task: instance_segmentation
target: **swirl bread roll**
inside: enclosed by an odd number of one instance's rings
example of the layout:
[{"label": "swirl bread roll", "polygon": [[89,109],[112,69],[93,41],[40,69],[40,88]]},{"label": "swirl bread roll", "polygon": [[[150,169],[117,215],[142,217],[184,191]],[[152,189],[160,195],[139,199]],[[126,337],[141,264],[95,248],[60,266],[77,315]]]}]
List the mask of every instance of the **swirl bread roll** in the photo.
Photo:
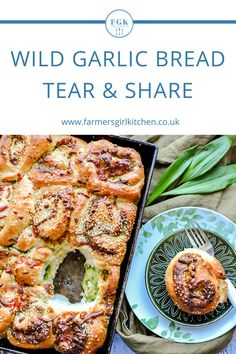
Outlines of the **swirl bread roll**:
[{"label": "swirl bread roll", "polygon": [[126,249],[126,244],[130,236],[136,214],[137,208],[135,204],[128,202],[121,202],[113,198],[104,197],[95,195],[90,196],[83,194],[79,194],[78,202],[71,216],[70,230],[71,234],[71,242],[80,246],[89,245],[92,250],[106,258],[106,262],[111,264],[120,265],[123,259]]},{"label": "swirl bread roll", "polygon": [[63,312],[62,314],[55,318],[54,323],[55,347],[60,353],[67,354],[81,353],[86,354],[93,353],[103,345],[106,337],[106,328],[111,311],[110,305],[102,300],[93,307],[77,312]]},{"label": "swirl bread roll", "polygon": [[49,136],[31,135],[33,136],[15,135],[6,135],[1,137],[0,144],[0,181],[14,181],[20,179],[32,166],[50,147],[53,139]]},{"label": "swirl bread roll", "polygon": [[113,144],[111,142],[104,140],[98,140],[88,144],[87,148],[81,156],[79,170],[80,180],[86,183],[88,190],[94,192],[98,192],[103,195],[107,195],[133,202],[137,202],[140,197],[140,193],[144,183],[144,171],[140,156],[134,149],[121,147]]},{"label": "swirl bread roll", "polygon": [[82,184],[80,180],[79,181],[78,160],[86,148],[87,143],[80,139],[68,136],[57,136],[52,139],[54,144],[52,149],[44,154],[41,158],[33,167],[29,175],[32,180],[38,187],[46,185],[59,184],[65,184],[80,185]]},{"label": "swirl bread roll", "polygon": [[65,233],[69,224],[71,211],[73,207],[72,204],[73,190],[72,186],[68,185],[51,185],[51,186],[40,188],[35,194],[35,212],[33,218],[33,223],[34,229],[36,236],[40,237],[45,240],[55,240],[63,236]]},{"label": "swirl bread roll", "polygon": [[199,249],[186,249],[175,256],[170,263],[166,271],[166,287],[170,296],[179,309],[190,314],[202,315],[213,311],[219,304],[227,301],[227,290],[226,275],[224,270],[219,261],[215,258],[211,256],[206,252]]},{"label": "swirl bread roll", "polygon": [[7,333],[7,337],[11,344],[18,347],[29,349],[43,349],[50,348],[53,346],[55,339],[53,332],[53,320],[55,316],[55,313],[51,307],[47,305],[48,299],[48,294],[44,288],[40,286],[33,287],[23,288],[22,302],[21,306],[15,316],[12,324]]}]

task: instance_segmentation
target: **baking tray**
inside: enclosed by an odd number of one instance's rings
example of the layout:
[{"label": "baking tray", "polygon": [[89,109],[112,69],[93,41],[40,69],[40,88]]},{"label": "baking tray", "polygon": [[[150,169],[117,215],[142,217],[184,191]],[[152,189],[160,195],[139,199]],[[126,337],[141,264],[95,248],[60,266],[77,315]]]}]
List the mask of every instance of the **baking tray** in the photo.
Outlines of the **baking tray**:
[{"label": "baking tray", "polygon": [[[158,151],[158,149],[156,145],[149,143],[140,141],[126,137],[102,135],[88,135],[80,136],[74,135],[88,142],[94,140],[105,139],[121,146],[134,148],[140,155],[144,166],[145,176],[145,182],[138,205],[138,210],[131,237],[127,244],[127,249],[121,268],[119,284],[117,290],[116,300],[114,304],[114,310],[109,322],[108,330],[106,340],[102,348],[96,352],[99,354],[109,354],[111,350],[113,339],[115,332],[118,318],[123,299],[125,288],[127,281],[131,263],[139,231],[141,226],[144,209],[153,172]],[[10,353],[53,354],[57,353],[54,349],[46,350],[27,350],[14,347],[5,339],[1,339],[0,344],[0,354],[9,352]],[[66,261],[73,262],[75,261],[72,253],[72,258]],[[78,267],[73,267],[78,273]],[[59,274],[59,278],[58,282],[62,281]],[[80,292],[78,288],[77,294]],[[69,294],[63,293],[67,295]]]}]

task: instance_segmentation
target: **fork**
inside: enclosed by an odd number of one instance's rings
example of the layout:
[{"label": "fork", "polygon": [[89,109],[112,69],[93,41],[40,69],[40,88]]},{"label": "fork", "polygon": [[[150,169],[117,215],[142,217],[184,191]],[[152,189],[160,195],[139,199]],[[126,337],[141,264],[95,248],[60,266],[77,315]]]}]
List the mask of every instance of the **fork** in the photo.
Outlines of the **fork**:
[{"label": "fork", "polygon": [[[212,256],[214,256],[214,249],[212,244],[204,231],[197,222],[196,222],[192,224],[194,228],[186,229],[185,230],[186,234],[193,248],[197,248],[207,252],[208,253]],[[236,289],[228,277],[226,280],[228,287],[227,295],[234,309],[236,309]]]}]

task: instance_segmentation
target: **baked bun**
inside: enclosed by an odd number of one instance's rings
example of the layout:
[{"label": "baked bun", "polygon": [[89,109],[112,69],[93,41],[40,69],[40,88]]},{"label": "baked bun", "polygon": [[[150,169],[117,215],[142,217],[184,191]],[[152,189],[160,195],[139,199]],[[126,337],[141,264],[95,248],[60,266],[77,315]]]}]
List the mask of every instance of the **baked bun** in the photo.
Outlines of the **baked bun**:
[{"label": "baked bun", "polygon": [[11,344],[15,346],[27,349],[45,349],[53,346],[55,339],[53,332],[53,320],[55,316],[55,312],[53,310],[48,304],[48,295],[45,289],[40,286],[25,288],[22,295],[22,303],[20,309],[15,316],[11,327],[7,333],[7,337]]},{"label": "baked bun", "polygon": [[128,200],[136,203],[140,196],[140,193],[144,183],[144,169],[138,153],[134,149],[121,147],[114,144],[106,140],[100,140],[89,143],[83,154],[81,154],[79,172],[80,180],[87,185],[88,190],[99,193],[100,194],[113,196],[117,198]]},{"label": "baked bun", "polygon": [[[131,234],[137,211],[137,206],[144,180],[144,169],[139,155],[135,150],[117,146],[105,140],[88,143],[72,136],[2,136],[0,143],[0,338],[6,337],[13,346],[28,349],[42,349],[53,348],[64,354],[93,354],[104,345],[109,319],[112,313],[120,275],[120,267],[126,251],[126,246]],[[58,268],[68,253],[78,251],[85,257],[84,270],[79,269],[84,275],[81,285],[80,303],[71,303],[64,295],[54,294],[54,281]]]},{"label": "baked bun", "polygon": [[130,236],[136,214],[137,206],[129,202],[121,202],[113,198],[103,197],[95,195],[90,196],[80,195],[78,199],[78,203],[75,207],[75,209],[71,216],[70,231],[71,237],[71,241],[80,246],[87,244],[97,253],[109,259],[119,265],[122,261],[126,250],[126,244]]},{"label": "baked bun", "polygon": [[32,167],[33,163],[39,159],[51,146],[52,140],[50,136],[36,135],[29,136],[23,135],[6,135],[1,137],[0,144],[0,181],[14,181],[20,179],[24,173],[28,171]]},{"label": "baked bun", "polygon": [[213,311],[219,304],[227,301],[227,290],[226,275],[224,270],[219,261],[215,258],[211,256],[206,252],[199,249],[186,249],[175,256],[170,263],[166,271],[166,288],[171,298],[180,310],[191,314],[202,315]]},{"label": "baked bun", "polygon": [[93,307],[79,312],[64,312],[54,319],[55,348],[61,353],[66,354],[82,353],[87,354],[93,353],[103,345],[106,337],[106,328],[110,314],[110,307],[103,300]]},{"label": "baked bun", "polygon": [[69,223],[72,206],[72,200],[73,190],[72,186],[54,185],[55,186],[42,187],[39,191],[35,193],[35,213],[33,217],[33,223],[35,232],[37,236],[45,240],[54,240],[60,238],[66,231]]},{"label": "baked bun", "polygon": [[41,158],[33,167],[29,175],[33,182],[38,186],[48,185],[53,184],[64,184],[81,185],[81,181],[79,179],[78,160],[81,156],[82,152],[86,149],[87,143],[80,139],[69,136],[55,136],[57,137],[52,137],[53,141],[53,148],[46,152]]}]

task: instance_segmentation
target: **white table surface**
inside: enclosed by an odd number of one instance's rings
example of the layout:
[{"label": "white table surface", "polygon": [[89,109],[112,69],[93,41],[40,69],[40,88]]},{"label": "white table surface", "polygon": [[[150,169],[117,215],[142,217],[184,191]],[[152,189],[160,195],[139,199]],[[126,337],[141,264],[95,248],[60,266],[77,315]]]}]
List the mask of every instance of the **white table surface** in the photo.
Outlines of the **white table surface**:
[{"label": "white table surface", "polygon": [[[111,354],[133,354],[134,352],[128,348],[118,334],[115,334],[113,345],[112,347]],[[236,332],[235,330],[234,336],[232,340],[226,348],[218,354],[236,354]],[[154,354],[156,353],[151,353]]]}]

